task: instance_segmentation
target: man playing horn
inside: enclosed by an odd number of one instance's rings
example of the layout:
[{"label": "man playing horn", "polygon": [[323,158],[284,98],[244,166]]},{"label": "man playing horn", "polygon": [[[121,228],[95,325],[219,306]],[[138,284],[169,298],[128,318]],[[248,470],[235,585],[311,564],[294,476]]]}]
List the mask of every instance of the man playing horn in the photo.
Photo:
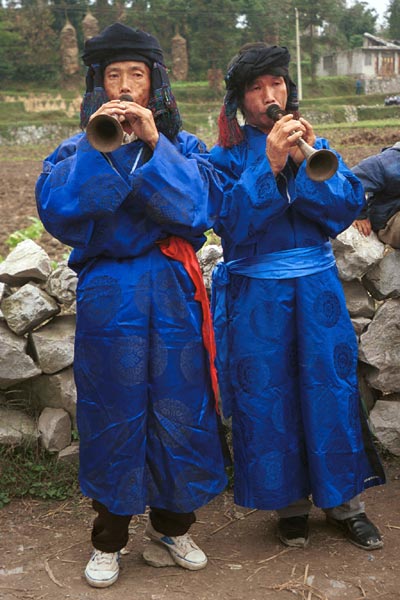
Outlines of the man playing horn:
[{"label": "man playing horn", "polygon": [[[299,117],[296,87],[288,73],[290,56],[286,48],[257,43],[244,46],[231,62],[225,79],[227,90],[219,122],[219,142],[211,152],[212,161],[220,174],[225,190],[224,204],[215,229],[222,239],[225,262],[217,265],[213,275],[213,314],[217,346],[217,362],[224,417],[232,416],[233,434],[235,502],[242,506],[279,512],[278,537],[287,546],[306,546],[309,540],[308,517],[312,502],[326,512],[329,522],[342,528],[351,542],[366,550],[382,548],[382,540],[377,528],[366,516],[360,494],[366,488],[384,483],[384,473],[372,443],[360,401],[357,378],[357,340],[347,309],[329,238],[333,238],[350,225],[364,204],[362,185],[338,156],[338,170],[327,181],[315,182],[307,175],[306,162],[297,144],[300,135],[313,148],[330,148],[327,140],[317,137],[308,121]],[[274,103],[288,113],[275,123],[267,114],[267,109]],[[245,124],[240,127],[237,120],[237,108],[243,113]]]},{"label": "man playing horn", "polygon": [[220,493],[227,484],[215,405],[216,382],[208,301],[195,253],[205,241],[204,231],[212,226],[221,202],[221,187],[210,164],[204,157],[205,147],[195,136],[180,130],[181,123],[157,39],[148,33],[116,23],[85,43],[84,62],[88,67],[86,92],[82,106],[81,121],[83,129],[95,115],[104,114],[118,118],[131,141],[110,152],[100,152],[91,146],[85,132],[63,142],[45,161],[36,188],[39,214],[49,232],[73,248],[69,264],[78,273],[76,341],[74,367],[77,390],[77,416],[80,439],[80,481],[82,492],[91,499],[96,515],[92,531],[93,554],[85,570],[86,581],[93,587],[108,587],[118,579],[120,550],[127,544],[130,518],[151,506],[146,532],[151,539],[166,547],[178,565],[189,570],[203,569],[208,560],[187,532],[195,520],[195,511]]}]

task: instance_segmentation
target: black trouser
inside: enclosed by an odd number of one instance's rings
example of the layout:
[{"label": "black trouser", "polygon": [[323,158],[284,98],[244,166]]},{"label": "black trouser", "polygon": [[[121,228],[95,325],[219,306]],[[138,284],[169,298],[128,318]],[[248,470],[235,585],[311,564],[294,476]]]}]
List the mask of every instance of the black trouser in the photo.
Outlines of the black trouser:
[{"label": "black trouser", "polygon": [[[129,537],[128,530],[132,515],[117,515],[109,512],[107,508],[101,503],[93,499],[92,504],[93,508],[98,514],[94,521],[91,538],[94,548],[104,552],[117,552],[126,546]],[[179,536],[185,534],[196,519],[194,512],[188,513],[177,513],[153,507],[151,507],[149,516],[154,529],[159,532],[169,536]]]}]

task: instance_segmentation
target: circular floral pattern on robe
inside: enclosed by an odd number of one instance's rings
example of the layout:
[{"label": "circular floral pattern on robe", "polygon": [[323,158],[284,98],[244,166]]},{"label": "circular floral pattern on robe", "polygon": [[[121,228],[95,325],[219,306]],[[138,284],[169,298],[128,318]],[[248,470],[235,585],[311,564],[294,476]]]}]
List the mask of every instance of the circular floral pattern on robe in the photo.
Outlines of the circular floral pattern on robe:
[{"label": "circular floral pattern on robe", "polygon": [[110,362],[116,381],[124,386],[132,386],[145,382],[147,375],[147,340],[141,337],[135,335],[131,335],[123,338],[121,337],[115,339],[112,343],[110,354]]},{"label": "circular floral pattern on robe", "polygon": [[351,373],[354,365],[355,359],[352,347],[348,343],[343,342],[336,345],[334,349],[334,362],[335,370],[338,376],[342,379],[346,379]]},{"label": "circular floral pattern on robe", "polygon": [[341,314],[341,310],[339,298],[334,292],[326,290],[319,294],[314,302],[313,309],[314,315],[316,320],[319,325],[329,328],[334,327],[337,323]]},{"label": "circular floral pattern on robe", "polygon": [[86,283],[82,292],[82,298],[79,304],[79,316],[83,323],[87,323],[91,327],[102,328],[112,320],[118,312],[121,302],[121,290],[118,280],[106,275],[92,278]]},{"label": "circular floral pattern on robe", "polygon": [[135,514],[141,513],[143,509],[142,507],[146,505],[147,497],[147,491],[144,480],[144,467],[137,467],[125,470],[114,492],[115,497],[121,498],[123,504],[130,513]]},{"label": "circular floral pattern on robe", "polygon": [[110,212],[121,203],[122,200],[113,180],[109,173],[105,174],[98,174],[93,176],[83,183],[80,188],[79,199],[80,208],[83,214],[94,216],[99,213]]},{"label": "circular floral pattern on robe", "polygon": [[262,173],[257,179],[255,183],[257,195],[258,197],[256,205],[262,205],[264,209],[267,206],[271,204],[271,197],[276,191],[276,184],[273,176],[269,173]]},{"label": "circular floral pattern on robe", "polygon": [[190,446],[190,439],[192,435],[193,420],[192,413],[188,407],[182,402],[175,399],[166,398],[154,402],[154,419],[153,423],[156,434],[167,448],[173,448],[186,447]]},{"label": "circular floral pattern on robe", "polygon": [[193,204],[190,198],[172,186],[166,186],[159,192],[155,192],[152,196],[150,201],[146,206],[146,214],[154,221],[159,224],[182,223],[190,224],[192,222]]},{"label": "circular floral pattern on robe", "polygon": [[169,318],[183,320],[188,316],[188,309],[186,299],[176,280],[174,273],[169,269],[164,269],[164,270],[156,274],[154,279],[153,290],[154,303],[156,304],[158,310]]},{"label": "circular floral pattern on robe", "polygon": [[238,360],[236,363],[236,376],[237,382],[242,392],[251,395],[259,395],[266,389],[270,381],[270,370],[266,361],[262,357],[255,355],[251,355]]}]

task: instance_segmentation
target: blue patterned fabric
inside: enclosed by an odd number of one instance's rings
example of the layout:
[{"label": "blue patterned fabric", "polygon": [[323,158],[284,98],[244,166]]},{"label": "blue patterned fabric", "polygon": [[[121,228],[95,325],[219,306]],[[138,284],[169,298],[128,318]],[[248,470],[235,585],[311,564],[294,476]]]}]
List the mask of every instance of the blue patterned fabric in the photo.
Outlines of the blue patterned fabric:
[{"label": "blue patterned fabric", "polygon": [[108,155],[102,155],[90,146],[84,133],[65,141],[45,162],[36,187],[39,213],[48,231],[63,242],[74,247],[69,264],[78,272],[76,338],[74,368],[78,395],[77,413],[80,438],[80,482],[83,493],[101,502],[114,514],[141,514],[147,505],[178,512],[190,512],[203,505],[225,488],[226,478],[210,381],[208,362],[201,335],[201,305],[194,299],[195,289],[182,264],[166,257],[157,246],[156,241],[173,234],[186,238],[197,248],[204,242],[203,232],[213,224],[221,202],[220,186],[210,165],[200,153],[203,147],[195,137],[182,131],[173,144],[162,135],[151,158],[143,162],[144,149],[141,141],[126,145]]},{"label": "blue patterned fabric", "polygon": [[[261,277],[263,268],[270,272],[270,268],[260,265],[258,277],[233,271],[217,275],[226,295],[227,346],[219,344],[217,328],[217,365],[223,384],[221,391],[223,408],[231,406],[233,433],[235,502],[244,506],[262,509],[279,509],[311,494],[316,505],[325,508],[333,507],[349,500],[366,488],[384,482],[384,473],[373,447],[360,406],[356,371],[358,347],[335,264],[308,274],[281,270],[279,278]],[[219,172],[225,188],[225,197],[219,220],[214,228],[222,239],[225,261],[236,266],[243,259],[252,265],[271,253],[270,267],[275,265],[272,254],[276,252],[281,262],[285,253],[296,262],[315,248],[329,246],[329,237],[334,237],[351,224],[363,204],[363,191],[359,181],[344,164],[339,155],[339,172],[325,182],[313,182],[306,175],[304,162],[298,169],[289,162],[282,173],[275,179],[265,154],[266,135],[251,126],[244,126],[244,143],[229,150],[216,146],[211,153],[212,161]],[[329,147],[327,140],[317,138],[316,148]],[[221,289],[215,286],[213,293],[218,298]]]}]

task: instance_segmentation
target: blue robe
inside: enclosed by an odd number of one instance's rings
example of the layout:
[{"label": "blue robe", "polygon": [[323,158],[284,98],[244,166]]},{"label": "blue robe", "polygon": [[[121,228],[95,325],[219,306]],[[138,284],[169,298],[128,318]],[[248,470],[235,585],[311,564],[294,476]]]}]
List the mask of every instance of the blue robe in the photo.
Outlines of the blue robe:
[{"label": "blue robe", "polygon": [[153,154],[144,159],[146,148],[141,141],[122,146],[106,156],[92,148],[83,133],[64,142],[46,159],[36,187],[38,210],[45,227],[54,237],[73,247],[69,265],[78,272],[76,338],[74,368],[77,391],[77,416],[80,439],[80,484],[84,494],[101,502],[114,514],[142,514],[147,505],[176,512],[190,512],[206,503],[225,488],[226,478],[206,353],[201,334],[202,314],[192,281],[181,263],[166,257],[156,243],[172,234],[185,238],[198,250],[204,240],[203,232],[212,226],[221,202],[221,188],[211,166],[201,154],[202,146],[194,136],[182,131],[173,144],[162,133]]},{"label": "blue robe", "polygon": [[[316,505],[325,508],[334,507],[351,499],[367,487],[383,483],[384,475],[360,408],[357,378],[357,341],[349,316],[329,241],[352,223],[364,202],[361,184],[339,157],[338,173],[325,182],[312,182],[305,173],[305,160],[298,169],[290,159],[283,172],[275,178],[265,153],[266,135],[254,127],[245,126],[245,141],[231,149],[213,148],[211,158],[223,182],[226,197],[215,229],[222,239],[226,267],[217,267],[213,292],[214,298],[218,369],[224,415],[232,413],[235,500],[239,505],[262,509],[279,509],[311,494]],[[318,137],[315,148],[328,148],[328,142]],[[302,274],[310,255],[314,256],[312,268]]]}]

